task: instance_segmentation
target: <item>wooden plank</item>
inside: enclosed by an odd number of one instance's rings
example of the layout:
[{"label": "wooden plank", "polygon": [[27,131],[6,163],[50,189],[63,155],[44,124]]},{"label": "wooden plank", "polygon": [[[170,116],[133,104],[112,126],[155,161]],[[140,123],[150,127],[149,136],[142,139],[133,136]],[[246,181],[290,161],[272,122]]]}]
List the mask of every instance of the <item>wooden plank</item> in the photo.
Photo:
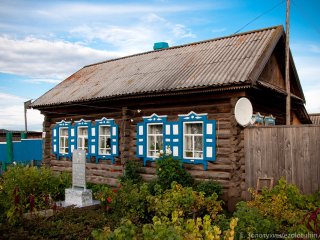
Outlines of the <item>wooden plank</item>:
[{"label": "wooden plank", "polygon": [[309,194],[320,190],[320,126],[313,126],[307,125],[306,127],[300,126],[267,127],[249,128],[245,130],[244,148],[245,156],[245,177],[247,186],[254,186],[256,179],[260,174],[263,176],[272,177],[276,180],[284,176],[288,182],[296,184],[302,192]]}]

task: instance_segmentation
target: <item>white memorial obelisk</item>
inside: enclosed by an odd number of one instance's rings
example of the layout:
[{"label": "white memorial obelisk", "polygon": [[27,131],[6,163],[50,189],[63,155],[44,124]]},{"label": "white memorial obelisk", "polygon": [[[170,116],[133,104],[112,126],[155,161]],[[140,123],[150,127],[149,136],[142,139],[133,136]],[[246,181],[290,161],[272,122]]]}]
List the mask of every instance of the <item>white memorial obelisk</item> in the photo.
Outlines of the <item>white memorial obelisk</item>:
[{"label": "white memorial obelisk", "polygon": [[80,207],[89,206],[93,204],[92,197],[92,192],[90,189],[86,189],[86,154],[84,150],[80,149],[73,151],[72,164],[72,188],[65,189],[65,206],[74,205],[78,207]]}]

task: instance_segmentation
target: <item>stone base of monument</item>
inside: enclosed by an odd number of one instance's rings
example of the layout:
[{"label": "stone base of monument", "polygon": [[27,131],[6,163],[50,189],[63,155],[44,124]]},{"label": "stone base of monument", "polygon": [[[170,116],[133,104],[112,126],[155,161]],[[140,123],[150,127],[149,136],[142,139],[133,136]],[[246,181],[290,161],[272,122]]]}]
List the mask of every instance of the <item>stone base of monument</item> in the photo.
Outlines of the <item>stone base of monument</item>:
[{"label": "stone base of monument", "polygon": [[63,204],[65,206],[75,205],[77,207],[83,207],[95,205],[97,204],[97,201],[93,201],[92,198],[92,191],[89,189],[67,188],[69,189],[65,189],[65,200]]}]

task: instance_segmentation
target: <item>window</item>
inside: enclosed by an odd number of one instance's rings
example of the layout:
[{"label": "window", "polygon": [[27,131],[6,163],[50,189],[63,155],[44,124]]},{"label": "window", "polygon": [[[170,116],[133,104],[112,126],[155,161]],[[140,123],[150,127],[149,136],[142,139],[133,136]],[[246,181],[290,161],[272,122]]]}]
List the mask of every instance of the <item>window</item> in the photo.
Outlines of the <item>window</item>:
[{"label": "window", "polygon": [[111,141],[110,126],[106,126],[102,125],[104,126],[99,126],[99,154],[102,155],[110,155],[111,153]]},{"label": "window", "polygon": [[78,130],[78,137],[77,146],[78,144],[77,148],[79,149],[82,149],[86,151],[87,154],[88,152],[88,127],[79,127]]},{"label": "window", "polygon": [[163,125],[161,124],[148,124],[147,127],[147,135],[148,157],[156,157],[157,153],[160,153],[160,149],[161,151],[163,148]]},{"label": "window", "polygon": [[190,123],[184,123],[184,140],[183,138],[184,144],[184,149],[183,154],[185,158],[203,159],[203,126],[202,122],[192,122]]},{"label": "window", "polygon": [[60,128],[59,133],[59,152],[63,154],[68,153],[68,128]]}]

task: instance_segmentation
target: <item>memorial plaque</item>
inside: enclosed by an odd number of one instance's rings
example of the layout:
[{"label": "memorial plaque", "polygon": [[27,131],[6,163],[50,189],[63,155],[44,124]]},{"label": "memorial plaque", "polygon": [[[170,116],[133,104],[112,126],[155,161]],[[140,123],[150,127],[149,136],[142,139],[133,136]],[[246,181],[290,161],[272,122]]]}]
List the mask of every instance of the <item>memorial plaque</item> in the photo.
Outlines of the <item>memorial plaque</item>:
[{"label": "memorial plaque", "polygon": [[82,188],[86,189],[86,155],[85,150],[79,149],[73,151],[72,166],[72,187],[75,188]]}]

